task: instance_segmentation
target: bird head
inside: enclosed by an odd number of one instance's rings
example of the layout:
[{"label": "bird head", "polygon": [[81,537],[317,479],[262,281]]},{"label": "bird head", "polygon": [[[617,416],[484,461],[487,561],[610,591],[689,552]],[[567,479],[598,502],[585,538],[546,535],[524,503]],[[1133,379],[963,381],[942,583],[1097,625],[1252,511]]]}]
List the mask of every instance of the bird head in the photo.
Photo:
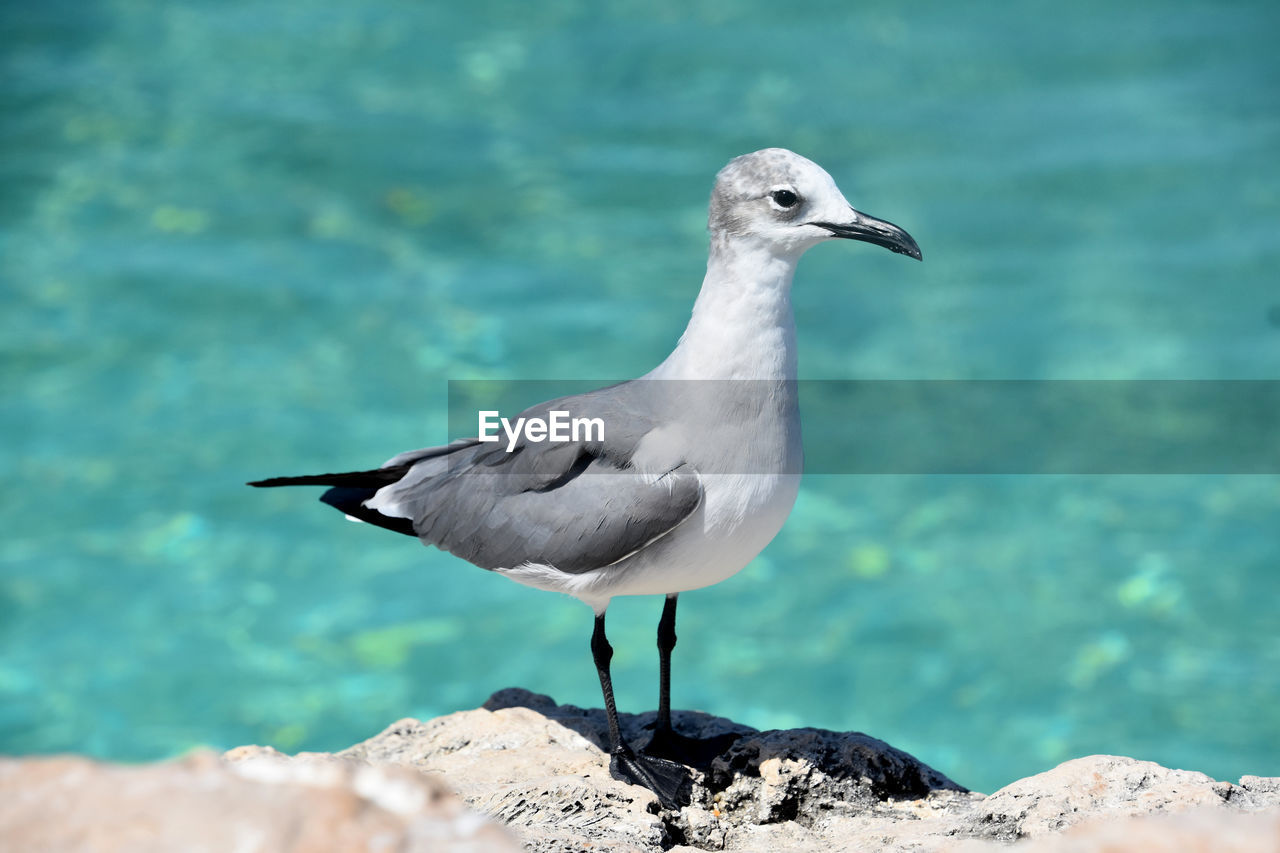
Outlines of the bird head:
[{"label": "bird head", "polygon": [[770,148],[737,157],[728,163],[717,175],[711,198],[709,226],[713,239],[748,239],[763,243],[778,254],[796,257],[819,242],[839,238],[868,242],[920,260],[921,252],[913,237],[897,226],[854,209],[845,198],[829,174],[815,163],[786,149]]}]

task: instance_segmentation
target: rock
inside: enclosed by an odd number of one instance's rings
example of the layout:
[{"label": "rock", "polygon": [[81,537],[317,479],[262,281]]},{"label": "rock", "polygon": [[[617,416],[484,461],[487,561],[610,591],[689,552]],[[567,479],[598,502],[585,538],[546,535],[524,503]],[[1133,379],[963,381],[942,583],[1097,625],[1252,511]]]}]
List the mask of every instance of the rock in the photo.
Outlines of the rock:
[{"label": "rock", "polygon": [[860,813],[884,800],[918,800],[935,791],[967,792],[945,776],[886,743],[859,733],[840,733],[809,728],[757,733],[739,740],[713,762],[711,774],[703,780],[722,810],[753,823],[775,823],[818,812]]},{"label": "rock", "polygon": [[[208,851],[516,850],[519,844],[481,813],[505,825],[530,851],[785,851],[793,853],[856,851],[942,851],[1041,853],[1280,850],[1280,779],[1245,775],[1237,785],[1131,758],[1090,755],[1012,784],[989,796],[971,792],[909,755],[867,735],[810,729],[760,732],[708,714],[675,712],[676,729],[692,737],[727,736],[719,752],[695,771],[691,805],[663,811],[652,792],[610,778],[604,713],[556,703],[548,697],[512,688],[493,695],[484,707],[423,722],[408,718],[342,753],[285,756],[265,747],[240,747],[219,759],[208,754],[142,768],[106,765],[79,758],[0,760],[0,849],[27,851]],[[654,714],[620,716],[623,733],[634,746],[645,743]]]},{"label": "rock", "polygon": [[1094,820],[1077,825],[1060,835],[1044,837],[1004,848],[1011,853],[1257,853],[1280,850],[1280,811],[1249,814],[1210,808],[1175,814],[1160,814],[1117,820]]},{"label": "rock", "polygon": [[[724,719],[693,712],[674,712],[675,727],[686,735],[703,738],[732,733],[741,736],[695,774],[691,805],[677,811],[662,810],[651,792],[613,780],[608,774],[607,729],[603,712],[557,704],[549,697],[511,688],[494,694],[483,708],[427,721],[404,720],[343,754],[376,764],[392,762],[440,774],[472,807],[509,825],[532,851],[778,850],[793,853],[860,851],[1009,850],[1007,842],[1023,839],[1014,849],[1038,850],[1037,843],[1073,843],[1066,850],[1133,850],[1114,829],[1116,819],[1151,814],[1128,830],[1153,843],[1196,829],[1206,839],[1259,839],[1272,826],[1242,811],[1280,807],[1280,780],[1246,776],[1238,786],[1147,762],[1104,756],[1079,759],[1008,786],[987,798],[971,792],[911,756],[867,735],[808,729],[759,732]],[[655,714],[620,715],[623,734],[632,745],[644,744]],[[1165,814],[1206,807],[1214,810],[1202,818]],[[1057,836],[1071,826],[1078,835]]]},{"label": "rock", "polygon": [[[342,754],[374,763],[393,762],[440,774],[475,808],[518,831],[530,851],[600,849],[653,851],[686,844],[704,849],[755,850],[766,844],[796,851],[841,849],[839,839],[849,832],[870,827],[888,837],[916,838],[923,830],[951,828],[941,817],[966,810],[977,797],[907,754],[866,735],[809,729],[763,732],[699,712],[673,712],[675,727],[685,735],[703,738],[736,733],[740,737],[702,771],[696,771],[691,805],[679,811],[662,811],[652,792],[611,779],[608,769],[608,737],[604,711],[557,704],[545,696],[511,688],[493,695],[482,709],[458,713],[426,722],[404,720]],[[644,744],[655,714],[619,715],[624,736],[631,744]]]},{"label": "rock", "polygon": [[974,834],[1004,840],[1039,837],[1099,817],[1112,819],[1164,812],[1178,812],[1201,807],[1247,809],[1280,806],[1280,794],[1269,780],[1246,776],[1247,787],[1217,781],[1202,773],[1166,768],[1152,762],[1117,756],[1097,755],[1068,761],[1047,772],[1019,780],[987,797],[978,808],[969,827]]},{"label": "rock", "polygon": [[1261,777],[1254,775],[1244,775],[1238,784],[1262,807],[1269,803],[1280,803],[1280,777]]},{"label": "rock", "polygon": [[288,757],[262,747],[241,747],[225,761],[212,752],[195,753],[181,760],[141,766],[107,764],[79,757],[0,758],[0,850],[99,853],[143,853],[164,851],[264,853],[320,853],[324,851],[450,851],[454,853],[496,853],[519,850],[519,845],[503,829],[469,809],[437,780],[394,766],[375,767],[327,755]]}]

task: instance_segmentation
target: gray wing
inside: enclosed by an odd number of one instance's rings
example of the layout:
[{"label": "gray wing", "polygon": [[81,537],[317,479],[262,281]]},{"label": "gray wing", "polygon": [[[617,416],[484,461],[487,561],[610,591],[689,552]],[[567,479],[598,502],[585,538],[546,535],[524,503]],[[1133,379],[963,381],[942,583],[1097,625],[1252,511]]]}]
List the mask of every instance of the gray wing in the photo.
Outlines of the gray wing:
[{"label": "gray wing", "polygon": [[563,408],[580,417],[601,417],[606,425],[604,441],[520,443],[508,454],[505,442],[480,443],[471,438],[439,449],[402,454],[391,461],[412,465],[401,480],[380,490],[366,505],[383,513],[409,518],[419,538],[486,569],[509,568],[528,563],[549,565],[571,574],[613,565],[675,529],[697,509],[704,495],[697,471],[680,463],[656,478],[643,476],[629,466],[636,447],[654,425],[638,415],[625,385],[541,404],[523,412],[521,417],[544,417],[552,408]]}]

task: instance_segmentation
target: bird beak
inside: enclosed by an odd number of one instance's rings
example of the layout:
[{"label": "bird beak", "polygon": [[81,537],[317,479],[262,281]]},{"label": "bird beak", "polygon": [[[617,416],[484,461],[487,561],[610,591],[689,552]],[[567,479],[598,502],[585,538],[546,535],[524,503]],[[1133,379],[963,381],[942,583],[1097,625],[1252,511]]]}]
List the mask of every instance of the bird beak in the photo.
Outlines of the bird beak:
[{"label": "bird beak", "polygon": [[829,231],[833,236],[868,242],[886,248],[894,252],[922,260],[922,253],[915,240],[905,231],[892,223],[872,217],[850,208],[853,216],[851,221],[844,223],[813,222],[811,224]]}]

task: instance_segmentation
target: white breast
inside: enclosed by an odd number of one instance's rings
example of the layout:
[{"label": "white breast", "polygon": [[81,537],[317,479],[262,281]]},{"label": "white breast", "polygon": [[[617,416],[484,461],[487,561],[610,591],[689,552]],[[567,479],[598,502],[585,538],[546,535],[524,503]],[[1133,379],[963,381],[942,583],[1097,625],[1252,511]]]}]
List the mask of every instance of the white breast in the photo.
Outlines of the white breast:
[{"label": "white breast", "polygon": [[802,460],[796,388],[795,327],[788,295],[798,253],[778,254],[765,244],[735,245],[731,250],[714,242],[707,273],[689,323],[674,352],[644,379],[675,383],[663,393],[658,428],[645,437],[630,461],[637,471],[656,477],[684,463],[699,473],[705,496],[698,509],[674,530],[618,563],[580,574],[567,574],[545,565],[527,565],[499,571],[519,583],[572,594],[602,613],[612,595],[673,594],[714,584],[742,570],[778,534],[797,497]]}]

